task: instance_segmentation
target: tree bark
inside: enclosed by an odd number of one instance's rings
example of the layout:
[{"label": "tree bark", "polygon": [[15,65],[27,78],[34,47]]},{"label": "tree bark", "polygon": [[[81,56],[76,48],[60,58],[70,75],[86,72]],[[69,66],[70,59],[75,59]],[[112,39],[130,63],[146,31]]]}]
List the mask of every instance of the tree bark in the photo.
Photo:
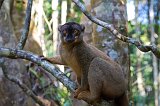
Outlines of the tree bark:
[{"label": "tree bark", "polygon": [[[4,58],[0,57],[0,94],[0,105],[3,106],[35,106],[35,105],[32,99],[27,97],[21,89],[13,83],[9,81],[9,80],[4,77],[2,70],[5,70],[6,73],[7,71],[9,75],[13,75],[18,78],[20,79],[27,84],[29,88],[30,85],[28,79],[27,81],[26,70],[25,65],[23,60],[18,59],[16,60],[11,60]],[[11,20],[10,9],[10,4],[12,0],[5,0],[3,5],[2,6],[0,10],[0,47],[9,47],[11,48],[16,47],[16,40],[12,24]],[[5,67],[7,68],[4,68]]]}]

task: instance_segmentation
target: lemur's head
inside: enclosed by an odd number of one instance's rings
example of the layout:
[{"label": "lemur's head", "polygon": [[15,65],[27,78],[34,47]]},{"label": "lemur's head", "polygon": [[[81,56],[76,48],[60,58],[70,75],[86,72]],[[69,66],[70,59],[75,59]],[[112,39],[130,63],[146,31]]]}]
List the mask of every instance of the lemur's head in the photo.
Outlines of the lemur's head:
[{"label": "lemur's head", "polygon": [[77,43],[83,41],[83,33],[85,29],[85,27],[84,26],[74,22],[67,22],[69,23],[65,23],[64,25],[59,25],[58,29],[61,35],[61,39],[62,43],[69,44],[73,43]]}]

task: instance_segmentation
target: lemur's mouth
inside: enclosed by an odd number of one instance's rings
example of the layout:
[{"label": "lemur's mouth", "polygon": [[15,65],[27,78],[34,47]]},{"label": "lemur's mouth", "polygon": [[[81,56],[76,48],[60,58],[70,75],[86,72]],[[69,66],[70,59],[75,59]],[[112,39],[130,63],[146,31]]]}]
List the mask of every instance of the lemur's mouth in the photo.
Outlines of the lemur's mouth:
[{"label": "lemur's mouth", "polygon": [[66,43],[72,43],[76,40],[74,39],[68,39],[64,41],[66,41]]},{"label": "lemur's mouth", "polygon": [[75,39],[79,38],[77,37],[79,36],[75,36]]}]

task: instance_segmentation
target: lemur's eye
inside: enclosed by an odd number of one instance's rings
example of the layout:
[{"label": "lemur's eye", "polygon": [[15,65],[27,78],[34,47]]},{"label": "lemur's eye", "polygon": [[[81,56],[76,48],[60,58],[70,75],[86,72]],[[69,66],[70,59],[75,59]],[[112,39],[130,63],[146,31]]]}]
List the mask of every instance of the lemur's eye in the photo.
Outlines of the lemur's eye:
[{"label": "lemur's eye", "polygon": [[74,30],[74,34],[78,34],[78,31],[76,30]]},{"label": "lemur's eye", "polygon": [[66,30],[64,30],[63,33],[65,36],[67,34]]}]

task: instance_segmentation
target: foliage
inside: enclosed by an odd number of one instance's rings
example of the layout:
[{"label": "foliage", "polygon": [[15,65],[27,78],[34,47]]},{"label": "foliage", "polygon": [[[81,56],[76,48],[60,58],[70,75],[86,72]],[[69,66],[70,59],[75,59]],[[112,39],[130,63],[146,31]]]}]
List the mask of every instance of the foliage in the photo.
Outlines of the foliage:
[{"label": "foliage", "polygon": [[24,9],[24,6],[23,1],[16,1],[18,2],[14,4],[17,4],[15,6],[19,13]]},{"label": "foliage", "polygon": [[[153,73],[152,60],[151,53],[141,53],[141,56],[137,56],[140,54],[137,54],[137,50],[134,46],[130,46],[130,60],[131,78],[131,89],[132,95],[131,99],[133,103],[135,106],[139,106],[140,104],[138,103],[140,103],[147,106],[152,106],[156,105],[154,103],[155,98],[154,97],[154,86],[153,81],[154,83]],[[148,2],[140,1],[139,0],[138,10],[139,14],[138,15],[138,21],[132,20],[128,22],[128,28],[129,36],[134,38],[139,39],[146,45],[151,43],[150,38],[151,36],[149,32],[149,23],[148,25],[149,20],[147,15],[148,9]],[[138,69],[137,62],[139,58],[140,60],[140,65],[141,65],[139,70],[142,74],[143,81],[142,84],[144,87],[146,95],[142,96],[141,97],[139,90],[138,92],[137,75],[137,67]],[[155,18],[156,16],[157,9],[156,2],[159,0],[155,0],[154,6]],[[160,31],[160,29],[158,29],[156,33],[158,34]],[[138,24],[138,28],[139,32],[137,32],[137,26]],[[156,26],[157,22],[153,25],[156,27],[157,25]],[[128,0],[131,1],[133,0]],[[158,43],[158,40],[157,41]]]},{"label": "foliage", "polygon": [[[53,32],[50,32],[47,24],[44,24],[45,34],[44,38],[45,37],[46,48],[47,50],[47,56],[53,56],[53,37],[52,36]],[[52,3],[51,2],[53,1],[49,0],[44,0],[44,8],[43,6],[44,10],[44,11],[48,21],[50,22],[52,19],[52,11],[53,13],[52,8],[52,4],[51,6]]]},{"label": "foliage", "polygon": [[49,100],[54,100],[58,105],[62,106],[62,105],[66,106],[70,106],[71,105],[71,101],[68,95],[69,95],[69,93],[67,89],[63,86],[62,85],[62,84],[57,83],[55,79],[55,78],[52,77],[52,76],[39,66],[35,65],[36,64],[30,63],[33,64],[29,67],[28,72],[28,74],[30,78],[31,87],[35,94],[36,93],[38,95],[44,96],[42,97]]}]

